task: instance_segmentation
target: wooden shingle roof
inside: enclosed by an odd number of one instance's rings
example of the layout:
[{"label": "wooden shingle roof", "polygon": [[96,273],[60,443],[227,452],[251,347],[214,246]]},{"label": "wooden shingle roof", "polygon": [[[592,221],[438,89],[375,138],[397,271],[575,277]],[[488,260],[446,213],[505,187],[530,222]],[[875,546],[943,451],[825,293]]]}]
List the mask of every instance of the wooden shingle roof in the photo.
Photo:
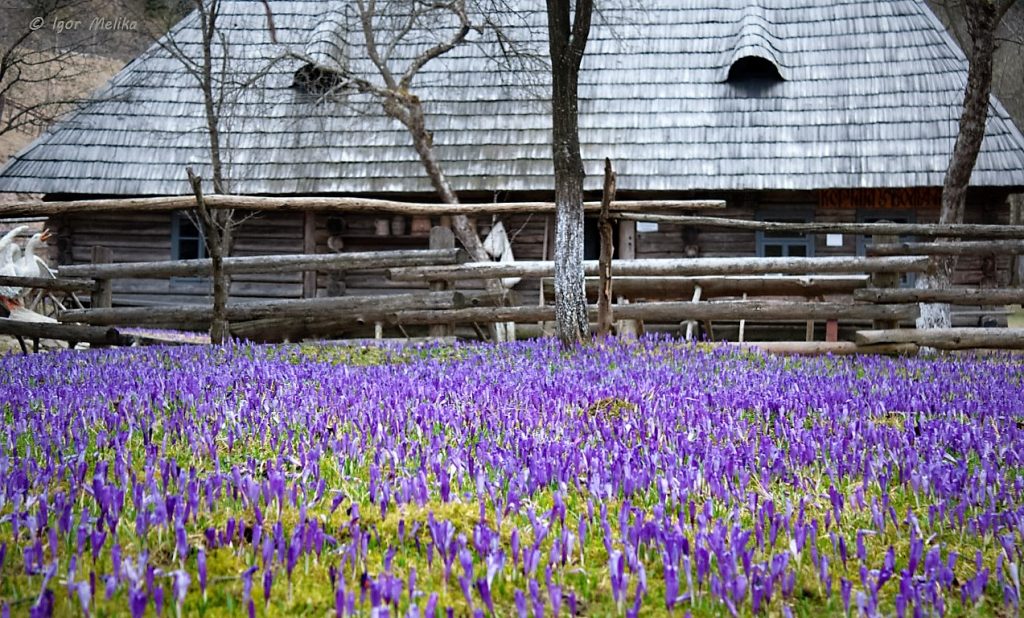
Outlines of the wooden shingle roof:
[{"label": "wooden shingle roof", "polygon": [[[962,53],[921,0],[655,0],[638,3],[620,0],[622,6],[605,6],[596,17],[581,76],[580,127],[589,189],[599,189],[603,157],[614,160],[621,189],[659,191],[941,186],[955,138],[967,67]],[[246,88],[231,91],[222,127],[230,192],[250,194],[432,192],[404,128],[384,115],[369,95],[354,93],[329,101],[319,101],[290,87],[302,62],[285,53],[291,49],[379,81],[368,61],[353,7],[344,1],[271,0],[278,42],[272,43],[263,3],[250,0],[225,0],[221,23],[228,45],[230,80]],[[202,169],[208,157],[200,90],[179,62],[157,44],[126,67],[89,102],[12,159],[0,172],[0,191],[119,195],[187,195],[186,164]],[[457,191],[552,190],[544,3],[530,3],[530,10],[491,18],[506,25],[503,33],[537,55],[507,64],[491,32],[428,64],[413,84],[425,105],[438,152]],[[987,133],[972,181],[977,186],[1024,187],[1024,137],[994,98]],[[726,81],[733,62],[751,54],[774,62],[783,81],[759,86]],[[395,55],[402,59],[447,31],[439,27],[412,33]],[[199,33],[192,15],[171,33],[196,58]]]}]

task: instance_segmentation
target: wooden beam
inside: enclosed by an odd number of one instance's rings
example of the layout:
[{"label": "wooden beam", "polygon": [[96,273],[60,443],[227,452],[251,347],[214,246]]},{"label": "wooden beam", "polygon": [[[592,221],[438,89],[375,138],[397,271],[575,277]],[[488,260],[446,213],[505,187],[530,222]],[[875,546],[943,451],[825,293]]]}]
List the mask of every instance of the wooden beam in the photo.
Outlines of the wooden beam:
[{"label": "wooden beam", "polygon": [[907,343],[894,344],[862,345],[849,341],[818,342],[748,342],[729,344],[745,349],[759,350],[773,354],[792,355],[821,355],[825,354],[836,355],[869,354],[912,355],[918,353],[918,345]]},{"label": "wooden beam", "polygon": [[854,291],[854,300],[876,303],[942,303],[956,305],[993,305],[1024,304],[1024,289],[1016,288],[969,288],[958,287],[942,289],[861,289]]},{"label": "wooden beam", "polygon": [[[465,215],[477,215],[511,213],[554,213],[555,202],[525,202],[448,204],[425,202],[409,202],[353,197],[291,197],[212,195],[205,198],[207,206],[214,209],[235,209],[253,211],[284,211],[305,212],[310,211],[341,212],[357,214],[401,214],[409,216]],[[84,200],[58,202],[34,201],[0,205],[0,217],[25,216],[47,216],[76,213],[162,211],[185,210],[195,208],[195,199],[191,196],[173,196],[169,197]],[[720,209],[725,207],[725,200],[626,200],[613,202],[610,209],[615,212],[657,210],[661,211]],[[585,211],[600,212],[600,201],[584,203]]]},{"label": "wooden beam", "polygon": [[[95,288],[91,294],[90,306],[94,309],[101,308],[109,308],[112,306],[113,292],[113,287],[112,282],[109,277],[97,276],[89,276],[96,280]],[[111,248],[100,246],[93,246],[91,250],[91,258],[92,262],[90,267],[100,269],[113,263],[113,252]]]},{"label": "wooden beam", "polygon": [[[869,258],[859,257],[829,257],[813,258],[791,257],[767,258],[699,258],[663,259],[613,260],[612,267],[616,276],[695,276],[773,274],[840,273],[855,273],[885,271],[922,272],[927,268],[928,257],[901,256]],[[388,278],[397,281],[493,279],[503,277],[537,278],[554,276],[554,261],[520,261],[516,262],[477,262],[447,266],[429,266],[393,268],[388,270]],[[598,275],[598,260],[584,261],[586,275],[593,276]]]},{"label": "wooden beam", "polygon": [[917,305],[862,305],[826,302],[738,300],[736,301],[638,303],[618,306],[615,313],[625,318],[640,319],[647,321],[671,323],[687,320],[761,320],[765,321],[825,319],[858,320],[888,319],[895,320],[914,320],[918,314]]},{"label": "wooden beam", "polygon": [[[303,253],[307,255],[316,255],[316,214],[312,212],[306,212],[303,216]],[[308,270],[303,273],[303,287],[302,298],[315,298],[317,294],[317,270]]]},{"label": "wooden beam", "polygon": [[0,286],[8,286],[49,290],[54,291],[74,293],[82,292],[83,293],[92,292],[96,286],[94,281],[87,279],[79,279],[28,277],[0,276]]},{"label": "wooden beam", "polygon": [[[796,296],[813,297],[830,294],[852,294],[855,290],[866,287],[868,280],[868,275],[835,275],[805,276],[783,275],[770,277],[758,276],[721,276],[681,277],[664,276],[660,277],[615,277],[615,296],[621,298],[653,300],[678,300],[689,298],[698,284],[702,288],[702,297],[741,296],[745,293],[751,296]],[[587,277],[586,284],[588,298],[596,299],[599,283],[595,277]],[[545,294],[549,296],[553,289],[551,279],[543,279]]]},{"label": "wooden beam", "polygon": [[[404,309],[429,308],[435,309],[464,307],[471,303],[462,293],[447,291],[377,296],[352,296],[240,303],[227,306],[227,319],[231,321],[242,321],[273,318],[295,320],[307,318],[318,319],[338,317],[343,314],[352,315],[368,311],[394,311]],[[61,322],[74,322],[97,325],[128,325],[184,323],[205,323],[212,319],[212,308],[193,304],[175,306],[71,310],[60,313]]]},{"label": "wooden beam", "polygon": [[995,239],[1024,239],[1024,225],[937,224],[869,223],[788,223],[765,221],[756,221],[700,216],[623,213],[615,216],[621,220],[662,222],[693,226],[735,229],[758,231],[805,233],[830,233],[910,235],[956,237],[969,237]]},{"label": "wooden beam", "polygon": [[[619,305],[615,309],[617,317],[663,323],[676,323],[687,320],[799,320],[835,318],[849,320],[872,320],[878,318],[909,320],[917,318],[917,305],[900,306],[896,305],[854,305],[847,303],[770,302],[760,301],[726,301],[722,302],[684,302],[642,303]],[[443,322],[467,323],[471,322],[486,323],[504,321],[529,322],[554,320],[554,306],[531,306],[513,307],[478,307],[449,310],[412,310],[392,313],[385,321],[395,324],[413,325]],[[597,305],[588,305],[591,321],[597,318]]]},{"label": "wooden beam", "polygon": [[982,255],[993,254],[1016,255],[1024,254],[1024,240],[1002,240],[1000,241],[966,241],[934,243],[930,242],[904,242],[871,244],[867,248],[867,254],[877,256],[914,255]]},{"label": "wooden beam", "polygon": [[102,327],[20,321],[0,318],[0,334],[9,336],[51,339],[73,342],[88,343],[92,345],[129,345],[133,342],[133,338],[119,333],[116,329]]},{"label": "wooden beam", "polygon": [[[231,257],[223,259],[225,271],[232,275],[246,273],[283,273],[313,270],[329,271],[336,270],[370,270],[401,266],[455,264],[465,259],[465,254],[457,249],[440,250],[410,250],[308,255],[274,255],[247,257]],[[210,276],[211,259],[193,259],[189,260],[105,264],[89,264],[61,266],[58,271],[63,276],[116,279],[131,278],[154,278]]]},{"label": "wooden beam", "polygon": [[939,328],[919,330],[908,329],[856,331],[854,340],[861,345],[908,343],[944,350],[954,350],[980,348],[1024,349],[1024,329],[1018,328],[1009,329],[997,328]]}]

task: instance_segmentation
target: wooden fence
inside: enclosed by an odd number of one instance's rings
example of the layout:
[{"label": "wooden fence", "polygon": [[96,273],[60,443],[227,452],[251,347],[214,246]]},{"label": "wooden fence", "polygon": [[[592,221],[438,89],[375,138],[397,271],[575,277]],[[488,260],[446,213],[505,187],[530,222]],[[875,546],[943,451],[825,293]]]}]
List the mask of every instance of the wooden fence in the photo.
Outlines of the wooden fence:
[{"label": "wooden fence", "polygon": [[[715,322],[738,322],[742,341],[746,322],[807,321],[805,339],[813,339],[815,320],[826,323],[825,344],[836,341],[839,322],[873,325],[871,330],[858,331],[854,341],[834,345],[836,351],[904,350],[916,345],[947,348],[1024,346],[1021,330],[1009,329],[973,329],[923,333],[898,327],[916,319],[921,301],[984,306],[1024,303],[1024,290],[961,288],[937,290],[899,289],[899,274],[925,271],[932,255],[1024,254],[1024,226],[863,223],[783,223],[621,212],[611,215],[626,221],[650,220],[767,231],[870,234],[873,240],[866,257],[629,259],[611,260],[614,318],[625,331],[639,323],[684,324],[691,335],[699,321],[712,336]],[[394,282],[429,282],[430,291],[385,296],[339,297],[229,304],[228,315],[234,335],[263,341],[340,335],[362,326],[405,328],[429,325],[432,336],[448,335],[455,325],[476,325],[500,322],[542,323],[554,320],[554,308],[548,302],[555,265],[550,261],[470,263],[447,229],[435,228],[429,250],[226,258],[224,264],[228,274],[384,270]],[[117,264],[108,250],[97,247],[92,264],[61,266],[57,279],[0,278],[0,282],[68,294],[90,294],[90,308],[64,311],[55,324],[17,325],[8,320],[0,320],[0,334],[84,341],[100,345],[125,343],[116,326],[204,329],[210,324],[212,308],[191,305],[144,308],[112,307],[112,282],[116,279],[209,275],[209,259]],[[515,305],[506,296],[457,289],[462,284],[510,277],[540,280],[541,304]],[[898,243],[896,234],[977,239],[933,243]],[[586,261],[588,298],[597,296],[599,262]],[[594,303],[588,309],[595,320],[599,309]]]}]

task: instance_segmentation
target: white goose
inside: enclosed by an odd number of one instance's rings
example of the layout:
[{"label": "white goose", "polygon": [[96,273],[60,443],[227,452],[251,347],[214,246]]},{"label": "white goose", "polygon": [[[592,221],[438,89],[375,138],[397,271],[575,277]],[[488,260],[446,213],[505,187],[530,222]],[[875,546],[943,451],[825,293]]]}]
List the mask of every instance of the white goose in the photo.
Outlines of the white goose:
[{"label": "white goose", "polygon": [[35,255],[35,251],[42,245],[46,243],[52,236],[49,230],[45,229],[41,232],[33,235],[26,244],[22,256],[14,263],[16,272],[22,277],[39,277],[44,274],[41,264],[40,259]]},{"label": "white goose", "polygon": [[[17,276],[17,272],[15,267],[15,263],[20,257],[21,252],[14,240],[17,235],[27,228],[27,226],[20,226],[11,230],[0,239],[0,276]],[[5,285],[0,285],[0,295],[4,300],[17,298],[21,292],[21,288]]]},{"label": "white goose", "polygon": [[[23,277],[39,277],[44,273],[39,259],[34,252],[52,236],[48,230],[33,235],[27,243],[23,252],[19,257],[17,245],[10,243],[0,250],[0,274]],[[0,302],[7,311],[9,319],[32,322],[55,322],[55,320],[37,313],[25,308],[20,297],[25,291],[21,288],[10,286],[1,286],[0,291]],[[13,234],[8,234],[13,240]]]}]

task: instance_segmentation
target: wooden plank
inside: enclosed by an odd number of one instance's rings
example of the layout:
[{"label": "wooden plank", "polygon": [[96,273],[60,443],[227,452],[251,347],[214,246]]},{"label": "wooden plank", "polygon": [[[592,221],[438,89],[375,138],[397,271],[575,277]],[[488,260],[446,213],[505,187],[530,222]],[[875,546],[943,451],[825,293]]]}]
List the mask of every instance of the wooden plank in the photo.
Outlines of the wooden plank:
[{"label": "wooden plank", "polygon": [[864,345],[846,341],[804,342],[787,342],[771,341],[769,342],[745,342],[729,344],[740,348],[758,350],[773,354],[792,355],[821,355],[825,354],[836,355],[869,354],[904,355],[915,355],[919,349],[917,345],[908,343],[894,344]]},{"label": "wooden plank", "polygon": [[854,340],[861,345],[908,343],[944,350],[954,350],[980,348],[1024,349],[1024,329],[1018,328],[938,328],[921,330],[907,329],[871,330],[856,331]]},{"label": "wooden plank", "polygon": [[[455,236],[451,229],[447,227],[436,226],[431,228],[429,235],[429,247],[434,250],[443,249],[451,249],[455,247]],[[451,324],[432,324],[429,329],[429,335],[432,337],[445,337],[454,335],[454,326]],[[431,281],[429,284],[429,289],[434,292],[438,292],[443,291],[449,288],[449,284],[444,281]]]},{"label": "wooden plank", "polygon": [[[316,243],[316,217],[315,213],[309,212],[304,213],[303,242],[303,253],[310,255],[315,255],[317,250]],[[303,298],[312,298],[316,297],[317,283],[317,273],[314,269],[303,272],[303,289],[302,294]]]},{"label": "wooden plank", "polygon": [[948,242],[902,242],[878,244],[872,244],[867,249],[868,255],[884,256],[903,255],[943,255],[972,256],[993,254],[1008,255],[1024,255],[1024,240],[1004,240],[1002,241],[970,241]]},{"label": "wooden plank", "polygon": [[854,223],[786,223],[767,221],[756,221],[700,216],[622,213],[615,216],[622,220],[679,223],[688,225],[761,231],[805,233],[883,234],[958,237],[969,237],[993,239],[1024,239],[1024,225],[950,224]]},{"label": "wooden plank", "polygon": [[[386,296],[319,298],[241,303],[229,305],[227,309],[227,320],[240,321],[270,318],[314,318],[346,312],[350,313],[371,310],[397,310],[407,308],[432,308],[466,306],[469,302],[464,295],[454,292],[430,292],[418,294],[405,294]],[[152,309],[124,308],[73,310],[61,312],[60,322],[75,322],[97,325],[110,325],[141,324],[152,322],[168,323],[177,320],[193,323],[212,319],[212,309],[206,306],[179,305]]]},{"label": "wooden plank", "polygon": [[[424,250],[330,254],[320,255],[279,255],[224,258],[224,267],[227,274],[300,272],[307,270],[349,270],[382,268],[400,265],[433,264],[454,264],[465,258],[458,249],[436,251]],[[59,271],[62,276],[121,278],[150,278],[202,276],[209,276],[211,259],[194,259],[173,261],[62,266]]]},{"label": "wooden plank", "polygon": [[[616,276],[679,276],[832,273],[854,273],[883,271],[922,272],[927,266],[928,258],[922,257],[902,256],[869,258],[857,257],[801,258],[718,258],[613,260],[612,267]],[[484,279],[504,277],[538,278],[554,276],[554,261],[521,261],[512,263],[478,262],[446,266],[401,267],[389,269],[388,276],[395,281],[416,281],[426,279],[442,279],[450,281],[469,279]],[[591,276],[598,275],[598,260],[584,261],[585,273]]]},{"label": "wooden plank", "polygon": [[[868,282],[868,275],[789,275],[769,276],[724,275],[720,276],[656,276],[652,277],[636,276],[621,276],[615,278],[615,294],[619,297],[653,300],[680,299],[689,297],[693,292],[694,286],[701,285],[703,297],[740,296],[746,293],[752,296],[797,296],[812,297],[831,294],[850,294],[857,289],[864,288]],[[588,295],[596,295],[597,279],[589,276],[586,280]],[[546,292],[551,290],[550,279],[543,279]]]},{"label": "wooden plank", "polygon": [[[615,310],[618,318],[667,323],[676,323],[686,320],[796,320],[837,318],[847,320],[870,320],[882,317],[892,319],[911,320],[917,317],[917,305],[902,306],[892,305],[879,306],[842,303],[773,302],[757,301],[726,301],[722,302],[673,302],[618,305]],[[441,320],[458,323],[522,322],[550,321],[554,319],[554,306],[531,306],[511,307],[479,307],[449,310],[412,310],[393,313],[384,321],[408,325],[436,323]],[[596,319],[597,305],[589,305],[588,309],[591,320]]]},{"label": "wooden plank", "polygon": [[942,289],[859,289],[854,292],[854,300],[877,303],[941,303],[957,305],[974,305],[978,306],[993,305],[1024,304],[1024,289],[1016,288],[971,288],[958,287]]},{"label": "wooden plank", "polygon": [[71,342],[88,343],[92,345],[129,345],[133,342],[132,338],[122,335],[115,329],[111,328],[35,322],[24,322],[0,317],[0,334],[10,336],[61,340]]},{"label": "wooden plank", "polygon": [[[92,276],[95,280],[95,287],[91,295],[91,301],[90,306],[95,309],[98,308],[108,308],[112,306],[112,298],[113,292],[111,279],[104,277]],[[113,251],[107,247],[95,246],[92,249],[92,268],[100,268],[113,262]]]},{"label": "wooden plank", "polygon": [[[497,214],[502,213],[554,213],[555,202],[519,202],[466,204],[419,203],[352,197],[296,197],[212,195],[203,200],[210,208],[219,209],[226,208],[264,212],[333,211],[349,213],[391,213],[420,216]],[[191,210],[196,206],[192,196],[172,196],[168,197],[63,201],[30,201],[0,205],[0,217],[57,215],[79,213]],[[613,212],[659,210],[696,210],[725,208],[725,200],[633,200],[614,202],[611,207]],[[586,211],[599,212],[600,202],[585,202],[584,207]]]},{"label": "wooden plank", "polygon": [[0,286],[12,286],[17,287],[30,288],[73,293],[80,292],[92,292],[96,286],[95,282],[89,279],[79,279],[28,277],[0,276]]}]

